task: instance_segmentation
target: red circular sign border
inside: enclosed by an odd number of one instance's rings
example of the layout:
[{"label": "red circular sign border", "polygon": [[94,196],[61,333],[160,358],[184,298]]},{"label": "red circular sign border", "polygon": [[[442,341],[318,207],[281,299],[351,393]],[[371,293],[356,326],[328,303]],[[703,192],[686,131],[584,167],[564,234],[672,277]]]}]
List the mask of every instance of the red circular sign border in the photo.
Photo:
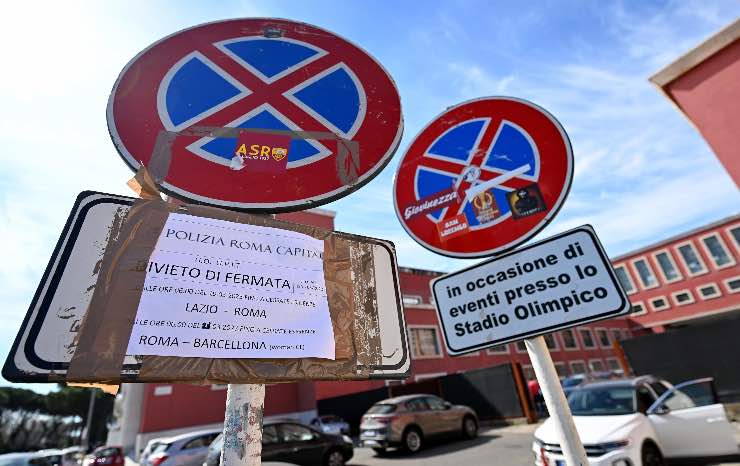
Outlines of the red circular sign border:
[{"label": "red circular sign border", "polygon": [[[569,193],[572,186],[574,167],[574,160],[571,142],[565,130],[558,120],[549,112],[533,102],[520,98],[508,96],[485,96],[487,97],[474,98],[449,107],[436,116],[417,133],[409,144],[399,163],[399,167],[394,176],[393,191],[394,209],[399,222],[404,229],[416,242],[429,251],[448,257],[455,258],[470,259],[492,257],[511,251],[530,239],[545,228],[559,212]],[[565,174],[566,178],[562,190],[553,207],[549,208],[542,220],[526,233],[500,247],[477,252],[455,252],[438,248],[427,243],[414,234],[403,219],[398,203],[397,188],[398,176],[403,162],[409,151],[419,137],[436,122],[449,113],[469,104],[488,100],[505,100],[520,103],[530,107],[544,115],[560,133],[566,152],[567,166]]]},{"label": "red circular sign border", "polygon": [[[294,201],[251,204],[225,201],[213,202],[213,199],[189,193],[183,194],[180,189],[165,182],[160,183],[159,189],[164,193],[176,197],[185,198],[188,202],[240,211],[263,213],[274,213],[300,211],[321,206],[347,196],[370,182],[388,165],[398,149],[403,135],[404,123],[401,97],[394,79],[385,67],[367,51],[353,42],[329,30],[307,23],[288,19],[263,17],[252,17],[248,18],[234,18],[203,23],[179,30],[156,41],[140,51],[126,64],[117,77],[109,97],[106,112],[109,134],[119,154],[128,167],[136,172],[141,164],[126,148],[116,128],[114,117],[114,101],[121,82],[131,67],[145,54],[155,47],[179,34],[209,25],[247,20],[263,22],[291,23],[297,26],[306,26],[324,32],[341,40],[360,51],[376,65],[387,78],[398,97],[398,128],[394,137],[383,156],[351,184],[344,184],[333,190],[319,195]],[[367,100],[365,106],[369,101],[368,90],[364,89]],[[366,107],[365,119],[369,113]],[[326,158],[336,158],[335,154]]]}]

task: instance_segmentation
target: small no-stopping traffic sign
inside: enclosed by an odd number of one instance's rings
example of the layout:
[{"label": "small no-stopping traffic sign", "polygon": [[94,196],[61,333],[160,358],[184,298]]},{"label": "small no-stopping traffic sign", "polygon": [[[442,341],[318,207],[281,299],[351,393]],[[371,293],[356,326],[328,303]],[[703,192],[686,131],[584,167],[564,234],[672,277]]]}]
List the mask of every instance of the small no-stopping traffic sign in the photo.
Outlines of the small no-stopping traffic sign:
[{"label": "small no-stopping traffic sign", "polygon": [[414,139],[400,162],[394,185],[394,201],[398,218],[405,230],[421,245],[437,253],[454,257],[485,257],[511,250],[536,234],[553,219],[567,196],[572,181],[573,157],[569,140],[563,128],[553,116],[539,106],[525,100],[511,97],[486,97],[462,103],[446,110],[426,126]]},{"label": "small no-stopping traffic sign", "polygon": [[448,352],[455,355],[543,334],[593,321],[605,319],[628,313],[630,304],[593,229],[589,226],[582,226],[493,260],[487,261],[434,280],[431,285]]}]

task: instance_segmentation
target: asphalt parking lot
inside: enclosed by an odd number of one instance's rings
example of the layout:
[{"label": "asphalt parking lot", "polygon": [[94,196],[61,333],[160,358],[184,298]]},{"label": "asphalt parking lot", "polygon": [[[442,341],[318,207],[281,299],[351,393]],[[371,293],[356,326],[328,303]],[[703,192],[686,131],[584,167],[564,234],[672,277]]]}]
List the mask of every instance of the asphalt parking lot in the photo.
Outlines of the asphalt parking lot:
[{"label": "asphalt parking lot", "polygon": [[[426,466],[447,465],[471,466],[484,465],[509,466],[533,466],[533,456],[531,450],[531,444],[534,432],[540,424],[530,425],[525,424],[482,430],[477,438],[472,440],[453,439],[429,445],[416,455],[409,456],[397,451],[390,451],[380,458],[369,448],[355,448],[355,457],[347,464],[354,466],[393,465],[422,465]],[[740,444],[740,429],[735,422],[736,436]],[[740,463],[724,463],[716,466],[738,466]]]},{"label": "asphalt parking lot", "polygon": [[408,456],[399,451],[389,450],[384,456],[377,456],[371,448],[355,448],[355,457],[347,464],[355,466],[386,465],[410,465],[415,464],[428,466],[458,464],[468,466],[491,464],[499,466],[533,466],[533,458],[531,450],[532,435],[538,425],[516,425],[482,430],[477,438],[472,440],[453,439],[429,445],[416,455]]}]

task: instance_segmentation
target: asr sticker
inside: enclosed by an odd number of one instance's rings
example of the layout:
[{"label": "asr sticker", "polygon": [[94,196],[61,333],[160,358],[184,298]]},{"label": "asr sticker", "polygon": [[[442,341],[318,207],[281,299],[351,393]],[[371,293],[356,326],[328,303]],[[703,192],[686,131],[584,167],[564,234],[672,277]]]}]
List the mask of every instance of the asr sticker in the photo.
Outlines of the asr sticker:
[{"label": "asr sticker", "polygon": [[253,172],[276,173],[281,173],[286,170],[288,158],[288,148],[291,142],[290,136],[283,135],[256,133],[247,131],[242,131],[237,138],[237,142],[233,157],[231,161],[230,167],[235,170],[246,169]]},{"label": "asr sticker", "polygon": [[518,189],[507,194],[507,199],[514,219],[517,219],[529,216],[539,212],[543,212],[547,210],[546,206],[539,188],[538,184],[534,183],[523,188]]}]

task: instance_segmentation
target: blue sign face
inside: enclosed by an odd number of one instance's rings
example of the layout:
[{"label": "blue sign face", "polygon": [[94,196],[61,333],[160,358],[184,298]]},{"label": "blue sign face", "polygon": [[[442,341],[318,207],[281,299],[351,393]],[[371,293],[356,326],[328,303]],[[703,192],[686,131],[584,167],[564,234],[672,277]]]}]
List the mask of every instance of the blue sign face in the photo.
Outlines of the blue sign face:
[{"label": "blue sign face", "polygon": [[[477,118],[457,124],[440,135],[425,151],[416,172],[415,187],[417,198],[423,198],[453,187],[464,181],[472,186],[528,164],[530,169],[517,177],[523,180],[537,181],[540,169],[540,162],[538,150],[529,134],[516,124],[505,120],[500,123],[490,144],[486,147],[481,147],[485,133],[489,130],[490,118]],[[472,230],[488,228],[510,217],[512,212],[506,196],[514,189],[506,186],[500,186],[487,190],[493,197],[500,212],[499,216],[493,221],[480,222],[472,202],[467,201],[463,210]],[[439,209],[427,215],[436,223],[446,215],[446,209]]]},{"label": "blue sign face", "polygon": [[[244,37],[213,43],[224,59],[233,60],[254,75],[253,85],[243,83],[205,55],[196,51],[182,58],[168,71],[161,83],[158,94],[158,112],[166,129],[178,131],[211,117],[224,118],[218,113],[240,100],[251,101],[242,114],[235,118],[229,113],[230,121],[217,125],[250,129],[330,131],[350,140],[356,133],[364,119],[366,110],[364,89],[355,75],[343,61],[314,75],[307,72],[303,81],[293,82],[289,89],[273,88],[280,79],[307,66],[326,55],[325,51],[314,45],[294,39],[283,38]],[[187,146],[187,150],[205,159],[227,166],[234,155],[236,138],[216,138],[204,137]],[[294,139],[289,149],[287,169],[309,164],[329,156],[332,152],[318,140]],[[321,124],[322,128],[302,128],[297,122],[303,120],[303,111]],[[262,102],[255,106],[254,101]]]}]

